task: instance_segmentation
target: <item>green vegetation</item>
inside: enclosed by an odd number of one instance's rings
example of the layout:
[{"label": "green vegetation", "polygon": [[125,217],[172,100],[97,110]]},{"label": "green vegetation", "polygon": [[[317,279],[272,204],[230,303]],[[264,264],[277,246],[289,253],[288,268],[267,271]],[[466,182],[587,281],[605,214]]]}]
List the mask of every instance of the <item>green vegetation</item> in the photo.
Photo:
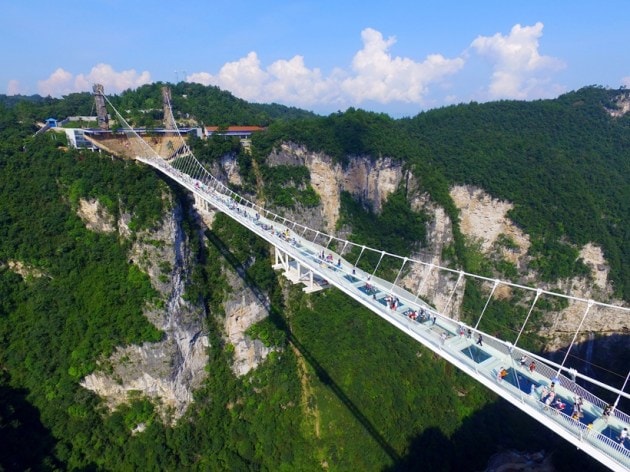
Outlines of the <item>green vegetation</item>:
[{"label": "green vegetation", "polygon": [[[388,252],[402,256],[409,256],[413,250],[417,250],[426,243],[426,228],[427,216],[422,213],[414,212],[411,208],[403,190],[400,189],[390,195],[383,205],[380,214],[376,214],[370,209],[366,209],[347,192],[342,192],[340,217],[338,225],[347,225],[353,229],[352,240],[358,244],[376,248],[387,248]],[[400,259],[383,258],[379,264],[381,258],[379,253],[368,251],[362,251],[356,246],[344,257],[350,261],[358,260],[358,267],[369,272],[373,272],[378,269],[375,275],[393,280],[401,266]]]},{"label": "green vegetation", "polygon": [[263,192],[274,205],[290,208],[294,207],[297,203],[304,207],[312,207],[316,206],[320,203],[320,199],[313,189],[310,184],[310,174],[308,168],[304,166],[295,166],[281,165],[270,167],[263,164],[260,168],[264,184]]},{"label": "green vegetation", "polygon": [[[112,413],[78,382],[117,346],[161,339],[161,335],[141,314],[146,303],[162,306],[145,275],[129,261],[130,241],[117,235],[88,231],[76,212],[80,200],[96,198],[115,219],[130,213],[132,232],[153,227],[162,216],[166,192],[188,209],[187,195],[177,187],[170,188],[150,169],[95,153],[66,151],[64,138],[50,133],[33,138],[35,119],[90,113],[90,94],[74,94],[61,100],[37,97],[0,101],[0,444],[0,470],[66,470],[417,470],[482,470],[498,448],[555,449],[558,469],[600,470],[563,441],[542,428],[400,332],[334,289],[309,296],[284,282],[271,268],[270,246],[223,215],[217,215],[212,229],[201,235],[187,210],[182,222],[195,258],[184,297],[207,308],[205,328],[210,339],[208,377],[184,418],[175,426],[163,425],[154,406],[141,396]],[[306,167],[267,167],[264,156],[282,139],[330,154],[343,165],[354,155],[395,158],[412,170],[424,192],[445,208],[454,223],[455,242],[444,251],[453,262],[479,273],[514,275],[517,267],[499,257],[488,259],[458,231],[457,211],[447,191],[452,183],[472,183],[516,204],[512,216],[531,236],[536,268],[547,281],[585,272],[575,246],[592,240],[604,246],[619,294],[629,297],[628,119],[611,120],[599,107],[609,103],[610,91],[590,88],[550,101],[459,106],[428,112],[404,121],[355,109],[325,117],[279,106],[250,105],[214,88],[181,83],[172,91],[176,109],[212,124],[269,124],[269,132],[255,136],[253,157],[240,152],[231,140],[192,141],[195,151],[208,166],[227,153],[235,153],[248,189],[254,191],[259,176],[266,196],[279,205],[317,205]],[[427,216],[413,211],[402,186],[384,202],[379,213],[343,193],[340,224],[351,227],[356,242],[386,249],[404,256],[425,245]],[[230,289],[227,274],[239,277],[270,310],[270,317],[248,331],[276,349],[258,369],[239,379],[230,371],[233,350],[222,335],[223,302]],[[515,290],[488,305],[479,327],[509,339],[518,334],[531,302],[530,296]],[[133,109],[135,123],[155,123],[160,108],[159,83],[114,98],[122,109]],[[488,286],[469,282],[464,302],[464,319],[475,322],[487,299]],[[542,298],[531,316],[535,323],[544,324],[544,311],[555,308]],[[528,329],[518,344],[539,350],[542,341]],[[361,263],[374,268],[379,254],[363,256]],[[503,236],[496,245],[514,251],[514,242]],[[380,269],[394,274],[401,266],[385,261]],[[154,266],[165,278],[172,269],[168,263]],[[21,262],[25,276],[9,268],[9,262]],[[139,423],[147,429],[132,435]]]},{"label": "green vegetation", "polygon": [[585,273],[584,266],[578,262],[574,245],[582,245],[590,241],[601,245],[611,266],[611,277],[618,295],[630,300],[630,228],[627,224],[630,214],[630,157],[630,118],[615,119],[606,114],[605,107],[612,107],[611,100],[619,91],[591,87],[567,94],[557,99],[525,103],[509,101],[481,104],[461,105],[423,113],[414,118],[401,121],[401,127],[418,145],[418,152],[413,159],[437,168],[450,182],[477,185],[496,197],[514,202],[515,207],[509,216],[533,238],[533,251],[539,255],[537,268],[546,281]]},{"label": "green vegetation", "polygon": [[630,227],[626,224],[630,216],[630,155],[630,117],[612,119],[604,109],[613,107],[612,100],[620,91],[591,87],[567,94],[557,99],[532,102],[508,101],[454,106],[425,112],[413,118],[395,121],[385,115],[350,109],[346,112],[298,121],[272,123],[266,133],[254,137],[253,141],[263,156],[283,140],[306,146],[309,150],[324,152],[343,164],[352,156],[389,157],[400,160],[410,167],[421,185],[455,222],[453,254],[464,269],[469,270],[467,245],[459,232],[457,210],[448,194],[449,185],[468,184],[480,187],[495,197],[513,202],[515,206],[509,216],[531,236],[538,269],[544,281],[585,274],[585,267],[577,258],[576,246],[591,242],[601,245],[611,266],[611,278],[619,296],[630,300]]}]

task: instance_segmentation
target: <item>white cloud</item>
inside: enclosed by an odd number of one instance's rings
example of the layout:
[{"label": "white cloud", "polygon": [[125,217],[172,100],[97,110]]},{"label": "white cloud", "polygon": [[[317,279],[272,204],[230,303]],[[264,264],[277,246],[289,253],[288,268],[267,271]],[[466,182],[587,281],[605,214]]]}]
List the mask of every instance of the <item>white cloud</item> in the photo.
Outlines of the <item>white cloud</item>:
[{"label": "white cloud", "polygon": [[91,69],[90,74],[78,74],[75,80],[75,91],[80,91],[91,90],[93,84],[98,83],[102,84],[108,93],[115,93],[123,91],[130,88],[136,88],[151,82],[151,77],[149,71],[144,71],[139,74],[133,69],[118,72],[113,69],[111,65],[100,63]]},{"label": "white cloud", "polygon": [[26,90],[22,88],[22,87],[19,81],[15,79],[13,79],[8,81],[7,88],[7,95],[18,95],[25,94]]},{"label": "white cloud", "polygon": [[448,59],[439,54],[429,55],[423,62],[416,62],[409,58],[392,57],[389,52],[389,48],[396,42],[394,37],[384,40],[380,32],[369,28],[362,32],[364,47],[355,56],[352,63],[352,68],[355,74],[342,82],[342,89],[357,102],[368,100],[373,100],[380,103],[388,103],[395,101],[421,104],[428,91],[428,86],[438,82],[447,76],[456,73],[464,66],[464,58]]},{"label": "white cloud", "polygon": [[117,93],[130,88],[134,88],[151,82],[150,72],[146,71],[139,74],[133,69],[118,72],[113,69],[111,65],[100,63],[93,67],[88,74],[81,73],[76,76],[60,67],[55,71],[46,79],[38,82],[38,90],[41,95],[60,96],[75,92],[91,91],[93,83],[99,83],[103,85],[107,93]]},{"label": "white cloud", "polygon": [[302,56],[295,56],[289,60],[279,60],[271,64],[266,70],[262,69],[260,61],[255,52],[250,52],[247,56],[237,61],[226,63],[215,76],[207,72],[200,72],[189,75],[186,80],[192,82],[196,82],[206,85],[215,85],[232,93],[240,98],[251,101],[268,102],[278,101],[295,105],[312,105],[316,103],[328,103],[334,100],[334,93],[335,85],[331,79],[323,78],[319,69],[307,69]]},{"label": "white cloud", "polygon": [[188,81],[221,87],[246,100],[265,102],[275,101],[299,106],[322,105],[358,105],[369,100],[384,104],[395,101],[422,104],[429,86],[460,70],[464,64],[463,58],[448,59],[438,54],[430,55],[421,63],[409,58],[392,57],[388,50],[395,42],[395,38],[384,39],[380,32],[367,27],[362,33],[364,47],[354,55],[350,73],[337,68],[325,78],[318,68],[311,69],[306,66],[303,56],[297,55],[288,60],[277,60],[264,70],[256,53],[252,52],[235,62],[226,63],[215,76],[207,72],[198,72],[187,76]]},{"label": "white cloud", "polygon": [[553,83],[550,73],[563,68],[565,64],[558,59],[550,56],[544,56],[539,53],[539,39],[542,35],[543,25],[540,21],[531,26],[514,25],[507,36],[498,33],[491,37],[479,36],[471,43],[471,47],[481,56],[486,58],[493,63],[493,75],[487,93],[490,99],[506,98],[517,99],[526,99],[556,96],[563,88]]},{"label": "white cloud", "polygon": [[61,68],[57,68],[47,79],[38,82],[38,92],[44,96],[59,96],[67,94],[74,91],[72,81],[73,77],[71,73]]}]

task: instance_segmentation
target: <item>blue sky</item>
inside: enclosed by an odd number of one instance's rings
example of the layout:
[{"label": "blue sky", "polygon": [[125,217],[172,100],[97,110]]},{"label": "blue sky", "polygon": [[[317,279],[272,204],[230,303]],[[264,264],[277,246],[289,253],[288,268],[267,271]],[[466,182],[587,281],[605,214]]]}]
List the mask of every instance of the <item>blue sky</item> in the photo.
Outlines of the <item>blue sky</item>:
[{"label": "blue sky", "polygon": [[345,2],[338,0],[220,2],[193,0],[187,2],[130,0],[94,0],[28,1],[0,0],[0,60],[0,93],[62,96],[72,92],[90,90],[92,82],[103,83],[109,95],[153,81],[172,82],[184,80],[215,85],[247,100],[262,103],[277,102],[326,114],[352,106],[406,117],[427,109],[473,101],[548,98],[592,84],[615,88],[630,85],[630,22],[626,0],[611,0],[606,2],[549,0],[477,1],[379,1]]}]

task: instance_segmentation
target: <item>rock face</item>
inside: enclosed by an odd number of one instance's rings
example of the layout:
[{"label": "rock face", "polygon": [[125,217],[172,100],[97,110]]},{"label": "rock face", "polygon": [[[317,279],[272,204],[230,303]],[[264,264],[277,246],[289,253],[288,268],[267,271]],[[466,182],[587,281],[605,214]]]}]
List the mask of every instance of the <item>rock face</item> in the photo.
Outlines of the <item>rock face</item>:
[{"label": "rock face", "polygon": [[[404,171],[401,164],[389,158],[372,159],[365,156],[354,157],[345,168],[323,153],[310,152],[305,147],[290,143],[283,143],[269,155],[267,161],[269,165],[301,165],[309,169],[312,186],[321,198],[321,205],[314,209],[285,212],[285,216],[296,221],[307,221],[310,227],[343,237],[348,228],[338,229],[341,192],[348,191],[366,206],[378,212],[388,196],[404,182],[413,209],[425,211],[429,216],[427,227],[427,248],[411,256],[424,264],[410,264],[400,281],[407,289],[454,318],[458,318],[465,288],[465,280],[458,282],[458,274],[438,270],[431,266],[453,267],[452,261],[443,261],[442,251],[453,242],[452,223],[443,208],[432,202],[429,195],[420,193],[418,183],[410,173]],[[460,211],[460,229],[469,241],[476,243],[487,258],[507,260],[517,268],[519,279],[514,281],[531,286],[540,286],[536,272],[530,267],[531,257],[528,252],[531,244],[530,237],[514,224],[507,215],[513,207],[512,203],[495,199],[481,189],[468,186],[454,186],[449,194]],[[601,249],[588,243],[580,252],[582,260],[591,268],[591,276],[586,279],[574,279],[540,287],[548,290],[565,293],[585,299],[610,300],[610,304],[622,304],[621,300],[611,300],[613,291],[607,280],[608,268]],[[571,303],[566,309],[549,315],[553,325],[543,334],[552,339],[551,345],[566,345],[566,336],[577,329],[585,310],[584,303]],[[610,333],[627,331],[628,323],[618,311],[599,308],[585,319],[582,329],[585,337],[590,332]],[[500,284],[493,294],[495,298],[509,299],[513,295],[510,287]],[[630,101],[627,95],[619,96],[618,107],[624,114]],[[222,173],[228,177],[235,163],[223,163]],[[485,291],[490,292],[492,285],[488,284]]]},{"label": "rock face", "polygon": [[614,101],[615,107],[614,109],[607,109],[607,111],[611,116],[616,117],[623,117],[626,113],[630,112],[630,92],[625,92],[618,95]]},{"label": "rock face", "polygon": [[347,168],[343,168],[340,164],[334,163],[331,157],[321,153],[310,152],[304,147],[289,143],[284,143],[270,154],[267,161],[270,166],[277,165],[303,165],[309,169],[312,187],[321,198],[321,211],[325,224],[323,229],[330,233],[334,233],[339,217],[341,191],[348,191],[358,200],[369,206],[376,212],[380,212],[383,203],[391,193],[397,189],[404,176],[401,163],[389,158],[380,158],[373,160],[366,156],[353,158]]},{"label": "rock face", "polygon": [[238,165],[235,157],[233,154],[229,154],[222,157],[220,163],[221,167],[225,172],[228,182],[233,185],[242,186],[242,180],[240,175],[238,171]]},{"label": "rock face", "polygon": [[[507,212],[513,207],[511,203],[494,199],[481,189],[464,186],[456,186],[451,189],[451,196],[459,209],[461,218],[460,228],[466,236],[480,242],[482,252],[490,257],[498,251],[500,256],[516,264],[522,276],[521,282],[536,286],[538,278],[529,265],[531,258],[528,253],[530,242],[529,236],[521,231],[507,216]],[[541,285],[545,289],[585,299],[605,300],[614,305],[623,305],[622,301],[613,299],[613,288],[608,281],[609,267],[605,260],[602,249],[590,242],[580,249],[580,256],[592,272],[588,278],[575,278],[550,285]],[[550,313],[547,318],[552,321],[542,334],[551,339],[547,348],[553,350],[567,344],[577,330],[586,312],[587,304],[583,302],[570,301],[568,307],[557,313]],[[597,308],[589,311],[582,325],[577,342],[587,341],[590,333],[610,334],[626,331],[630,329],[626,315],[617,310],[602,308]],[[500,236],[508,237],[515,246],[510,248],[502,247],[496,244]],[[511,297],[508,286],[495,292],[495,297]]]},{"label": "rock face", "polygon": [[[225,336],[227,340],[234,348],[232,370],[236,376],[243,376],[260,365],[273,349],[266,346],[258,339],[253,339],[245,333],[253,325],[269,316],[268,301],[264,294],[256,293],[244,283],[243,278],[230,269],[224,268],[224,274],[230,287],[230,291],[223,303],[225,315],[223,322]],[[202,222],[211,228],[216,213],[202,205],[196,204],[196,208]]]},{"label": "rock face", "polygon": [[232,287],[232,291],[224,303],[225,317],[224,326],[226,338],[234,348],[232,369],[236,376],[244,376],[261,363],[273,349],[265,346],[260,340],[250,338],[245,334],[249,327],[269,316],[267,308],[249,288],[245,287],[241,279],[232,273],[228,273],[228,283]]},{"label": "rock face", "polygon": [[[206,377],[208,338],[203,332],[204,310],[187,302],[182,298],[189,255],[185,233],[181,226],[181,207],[175,206],[165,215],[159,228],[138,234],[129,258],[150,276],[152,284],[167,301],[145,309],[145,315],[156,327],[164,332],[164,339],[157,343],[145,343],[141,346],[120,346],[109,359],[100,361],[103,367],[108,366],[111,374],[99,370],[85,377],[81,383],[86,388],[95,392],[105,399],[110,409],[128,401],[130,396],[139,394],[153,400],[165,421],[173,422],[180,418],[193,399],[192,393]],[[124,222],[118,224],[124,227]]]},{"label": "rock face", "polygon": [[[463,296],[465,286],[461,283],[457,283],[457,275],[447,273],[434,268],[438,266],[449,266],[448,262],[442,259],[443,249],[453,243],[452,222],[444,209],[431,201],[427,193],[411,197],[411,207],[416,211],[422,210],[430,217],[427,226],[427,246],[422,253],[412,254],[413,259],[422,261],[424,264],[414,264],[400,282],[406,289],[433,305],[441,312],[446,313],[455,318],[459,318],[459,309]],[[409,187],[413,189],[416,183],[411,181]]]},{"label": "rock face", "polygon": [[[13,260],[9,260],[6,264],[8,269],[19,275],[26,280],[30,278],[39,278],[45,276],[45,273],[38,269],[20,261]],[[0,260],[0,269],[6,265]]]},{"label": "rock face", "polygon": [[484,253],[489,254],[501,236],[509,238],[517,247],[510,250],[504,247],[499,248],[502,257],[518,265],[522,265],[524,256],[527,252],[530,246],[529,236],[523,233],[507,216],[507,212],[514,207],[511,203],[495,199],[480,189],[467,186],[454,186],[450,192],[451,197],[460,211],[460,228],[462,233],[481,242],[481,248]]},{"label": "rock face", "polygon": [[87,228],[93,231],[109,233],[116,231],[115,220],[113,216],[102,206],[98,200],[94,199],[87,200],[85,199],[79,199],[79,207],[77,211],[78,216],[83,220]]}]

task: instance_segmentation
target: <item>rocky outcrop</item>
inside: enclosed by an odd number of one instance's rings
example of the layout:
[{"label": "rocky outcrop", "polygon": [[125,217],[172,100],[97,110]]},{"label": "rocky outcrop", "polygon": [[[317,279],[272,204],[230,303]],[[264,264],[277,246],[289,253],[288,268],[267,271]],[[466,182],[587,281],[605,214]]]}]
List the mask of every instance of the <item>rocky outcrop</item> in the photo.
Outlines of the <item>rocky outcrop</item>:
[{"label": "rocky outcrop", "polygon": [[456,318],[459,318],[459,307],[462,301],[465,286],[463,283],[457,284],[457,275],[436,269],[437,266],[450,266],[449,262],[442,259],[443,249],[453,243],[452,221],[443,208],[431,201],[429,195],[425,193],[415,195],[417,185],[413,179],[407,183],[411,194],[410,203],[413,210],[425,212],[430,217],[427,226],[427,247],[420,253],[412,254],[412,258],[421,261],[423,264],[413,264],[407,274],[401,279],[401,283],[407,290],[428,302],[441,312],[445,312]]},{"label": "rocky outcrop", "polygon": [[289,143],[283,143],[269,155],[267,162],[269,166],[278,165],[303,165],[309,169],[312,187],[321,198],[321,212],[326,225],[323,229],[330,233],[334,232],[339,218],[341,192],[346,191],[350,193],[357,199],[376,212],[380,212],[383,203],[391,193],[397,189],[404,177],[404,172],[401,163],[390,158],[385,157],[373,160],[368,156],[358,156],[353,158],[345,169],[341,164],[334,163],[332,158],[326,154],[310,152],[305,147]]},{"label": "rocky outcrop", "polygon": [[[480,243],[481,250],[487,257],[501,257],[515,264],[521,274],[521,279],[515,281],[584,299],[604,300],[613,305],[623,305],[623,301],[614,299],[612,286],[608,281],[609,266],[600,247],[590,243],[580,249],[580,257],[591,270],[590,276],[585,278],[573,278],[552,284],[540,284],[535,272],[528,266],[531,259],[528,253],[530,242],[529,236],[521,231],[507,216],[507,212],[513,207],[511,203],[495,199],[479,188],[464,186],[456,186],[451,189],[451,196],[460,211],[460,228],[463,234]],[[547,348],[551,350],[564,346],[571,340],[581,323],[580,334],[576,342],[586,341],[592,332],[603,334],[624,332],[630,329],[626,316],[618,310],[601,307],[590,310],[582,322],[587,307],[587,303],[571,300],[566,308],[557,313],[549,313],[547,318],[550,322],[542,333],[549,339]],[[497,298],[511,298],[511,292],[508,286],[500,286],[493,296]],[[499,244],[501,238],[511,241],[509,247]],[[488,294],[492,286],[487,286]]]},{"label": "rocky outcrop", "polygon": [[[225,339],[233,348],[233,359],[232,370],[236,376],[242,376],[259,366],[273,349],[264,345],[260,340],[254,339],[247,335],[247,330],[253,325],[269,316],[268,301],[265,295],[247,286],[243,279],[242,274],[236,273],[228,268],[224,268],[224,274],[230,289],[223,303],[223,308],[225,315],[223,322]],[[215,213],[210,207],[198,201],[195,206],[202,222],[211,228],[214,221]]]},{"label": "rocky outcrop", "polygon": [[242,186],[242,180],[239,171],[238,164],[236,160],[236,156],[233,154],[227,154],[221,158],[220,163],[221,167],[225,173],[228,183],[234,185],[238,186]]},{"label": "rocky outcrop", "polygon": [[0,269],[6,267],[13,272],[19,275],[26,280],[30,278],[40,278],[46,275],[44,272],[30,265],[24,263],[20,261],[12,260],[8,260],[6,264],[0,261]]},{"label": "rocky outcrop", "polygon": [[269,316],[267,309],[258,297],[248,288],[244,284],[242,280],[233,273],[228,273],[228,282],[232,290],[223,305],[225,313],[224,328],[227,339],[234,348],[232,370],[238,376],[244,376],[261,363],[273,349],[264,345],[260,340],[249,337],[246,332],[251,326]]},{"label": "rocky outcrop", "polygon": [[97,199],[80,199],[77,211],[78,216],[83,220],[88,230],[89,229],[98,232],[111,233],[116,231],[116,223],[115,219]]},{"label": "rocky outcrop", "polygon": [[606,111],[613,117],[621,117],[630,112],[630,91],[626,91],[628,92],[621,93],[613,100],[614,108],[607,108]]},{"label": "rocky outcrop", "polygon": [[[493,198],[481,189],[468,186],[454,186],[450,192],[451,197],[460,211],[460,228],[463,234],[470,238],[481,242],[481,249],[483,253],[490,254],[492,250],[497,249],[503,258],[521,267],[525,264],[524,258],[530,246],[529,236],[523,233],[507,216],[508,211],[514,207],[511,203]],[[510,248],[498,244],[500,237],[507,239],[512,243]]]},{"label": "rocky outcrop", "polygon": [[164,339],[156,343],[145,343],[140,346],[120,346],[111,357],[100,361],[101,369],[87,376],[81,383],[86,388],[95,392],[105,400],[107,405],[112,409],[128,401],[130,396],[142,395],[153,400],[159,412],[166,421],[173,422],[180,418],[193,399],[192,393],[206,377],[208,338],[203,332],[204,310],[184,300],[183,294],[189,260],[186,236],[181,226],[181,207],[175,206],[166,214],[158,228],[138,234],[130,255],[130,260],[148,274],[152,284],[159,292],[163,301],[145,308],[145,316],[164,333]]}]

